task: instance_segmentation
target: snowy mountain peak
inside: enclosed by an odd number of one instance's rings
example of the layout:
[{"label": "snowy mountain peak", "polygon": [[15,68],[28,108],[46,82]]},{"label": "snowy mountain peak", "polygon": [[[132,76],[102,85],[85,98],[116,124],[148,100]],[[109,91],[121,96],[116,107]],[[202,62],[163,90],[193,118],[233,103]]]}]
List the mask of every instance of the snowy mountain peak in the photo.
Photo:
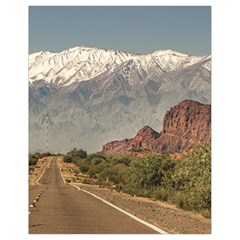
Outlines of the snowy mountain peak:
[{"label": "snowy mountain peak", "polygon": [[156,51],[151,54],[143,55],[135,54],[118,50],[110,50],[102,48],[95,48],[79,45],[63,51],[59,53],[54,53],[47,51],[43,51],[35,53],[29,55],[29,82],[32,83],[39,80],[43,80],[55,86],[60,87],[68,86],[74,83],[89,80],[94,78],[105,72],[115,72],[113,71],[122,72],[127,72],[127,79],[130,75],[130,67],[126,68],[126,64],[131,60],[132,65],[131,69],[133,69],[137,75],[141,76],[143,80],[148,72],[153,72],[155,77],[160,77],[162,73],[171,71],[190,66],[198,62],[202,61],[204,57],[191,56],[171,50],[162,50]]},{"label": "snowy mountain peak", "polygon": [[41,52],[37,52],[29,55],[29,65],[33,64],[37,64],[40,60],[40,59],[42,60],[54,55],[56,54],[49,51],[39,51]]},{"label": "snowy mountain peak", "polygon": [[167,55],[173,55],[185,57],[189,56],[189,55],[178,52],[173,50],[168,49],[166,50],[159,50],[152,53],[152,55],[156,55],[160,56]]}]

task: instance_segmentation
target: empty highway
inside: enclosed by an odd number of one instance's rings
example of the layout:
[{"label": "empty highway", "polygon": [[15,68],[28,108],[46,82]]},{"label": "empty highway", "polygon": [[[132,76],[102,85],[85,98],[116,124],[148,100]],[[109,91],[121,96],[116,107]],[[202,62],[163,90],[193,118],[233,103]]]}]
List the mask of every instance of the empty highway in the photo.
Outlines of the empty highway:
[{"label": "empty highway", "polygon": [[38,181],[39,185],[29,187],[29,233],[32,234],[111,234],[154,234],[159,233],[143,224],[133,219],[96,198],[68,184],[64,183],[57,164],[57,157],[53,157],[49,167],[45,169],[44,173]]}]

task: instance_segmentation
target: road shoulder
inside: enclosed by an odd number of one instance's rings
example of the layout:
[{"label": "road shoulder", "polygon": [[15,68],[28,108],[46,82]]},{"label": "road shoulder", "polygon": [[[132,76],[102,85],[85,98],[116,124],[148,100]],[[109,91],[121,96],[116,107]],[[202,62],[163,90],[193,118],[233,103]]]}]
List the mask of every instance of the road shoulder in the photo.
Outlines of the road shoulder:
[{"label": "road shoulder", "polygon": [[65,180],[71,184],[77,186],[82,189],[94,194],[115,205],[146,221],[170,233],[191,234],[211,234],[211,220],[204,217],[200,214],[194,212],[182,210],[177,208],[173,205],[164,202],[151,200],[151,199],[140,197],[136,197],[120,192],[110,189],[101,187],[97,185],[84,184],[79,182],[77,182],[78,178],[75,173],[76,167],[74,164],[68,163],[64,163],[60,157],[58,160],[58,165],[61,170],[62,175]]}]

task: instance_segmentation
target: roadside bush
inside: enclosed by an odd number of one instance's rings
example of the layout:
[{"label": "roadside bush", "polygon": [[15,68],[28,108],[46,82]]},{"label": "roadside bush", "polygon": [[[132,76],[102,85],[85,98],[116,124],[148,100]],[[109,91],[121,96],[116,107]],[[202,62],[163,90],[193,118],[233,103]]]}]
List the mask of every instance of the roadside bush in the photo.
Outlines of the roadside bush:
[{"label": "roadside bush", "polygon": [[29,166],[35,166],[37,163],[38,159],[42,158],[42,154],[38,152],[34,153],[29,154]]},{"label": "roadside bush", "polygon": [[73,148],[71,151],[67,152],[67,155],[72,157],[73,158],[79,158],[83,159],[87,157],[87,152],[81,149],[79,149]]},{"label": "roadside bush", "polygon": [[68,155],[67,155],[65,156],[64,157],[64,162],[71,163],[72,163],[73,159],[74,158]]},{"label": "roadside bush", "polygon": [[95,166],[99,164],[105,162],[105,159],[97,157],[93,157],[91,160],[91,165],[94,166]]},{"label": "roadside bush", "polygon": [[80,171],[84,173],[87,173],[89,171],[90,167],[87,165],[83,163],[79,165]]},{"label": "roadside bush", "polygon": [[87,158],[90,159],[97,158],[106,160],[108,158],[101,153],[92,153],[94,154],[89,154]]},{"label": "roadside bush", "polygon": [[187,193],[181,192],[176,192],[172,198],[171,198],[170,202],[174,203],[179,208],[187,209],[187,205],[188,197],[186,194]]},{"label": "roadside bush", "polygon": [[41,156],[41,157],[54,156],[55,156],[55,154],[48,152],[44,152],[46,153],[42,153]]},{"label": "roadside bush", "polygon": [[152,157],[150,156],[138,159],[134,159],[131,164],[132,169],[132,180],[138,187],[145,188],[149,189],[158,186],[162,186],[164,178],[167,172],[168,171],[169,171],[174,167],[174,163],[170,160],[168,156],[157,157],[155,156]]},{"label": "roadside bush", "polygon": [[42,154],[38,152],[33,153],[29,154],[29,157],[32,158],[38,159],[42,157]]},{"label": "roadside bush", "polygon": [[37,158],[31,158],[33,157],[29,158],[29,166],[33,166],[36,165],[36,164],[38,160]]},{"label": "roadside bush", "polygon": [[121,180],[120,174],[119,173],[116,169],[110,168],[105,168],[101,173],[100,171],[99,178],[102,181],[109,181],[115,184],[118,184]]},{"label": "roadside bush", "polygon": [[115,164],[120,163],[125,165],[126,166],[130,166],[131,160],[130,158],[123,156],[114,156],[109,160],[113,163],[111,164]]},{"label": "roadside bush", "polygon": [[79,166],[80,171],[89,175],[91,178],[95,178],[96,182],[102,185],[116,186],[116,190],[125,192],[132,195],[147,197],[157,200],[166,201],[174,204],[178,207],[188,210],[195,210],[202,213],[207,217],[211,216],[211,144],[202,144],[197,147],[191,152],[182,158],[174,161],[170,159],[168,154],[160,155],[148,155],[141,158],[137,157],[111,156],[105,156],[100,153],[91,154],[84,158],[78,157],[75,153],[79,150],[75,149],[67,155],[73,158],[72,162]]},{"label": "roadside bush", "polygon": [[169,199],[169,197],[170,199],[172,195],[172,191],[169,189],[168,189],[161,187],[162,188],[157,188],[153,191],[152,196],[154,199],[164,201],[168,201]]},{"label": "roadside bush", "polygon": [[200,145],[191,153],[179,161],[172,175],[172,188],[177,192],[172,200],[175,203],[180,207],[189,210],[196,210],[201,211],[205,209],[211,210],[211,148],[210,144],[203,144],[205,145]]}]

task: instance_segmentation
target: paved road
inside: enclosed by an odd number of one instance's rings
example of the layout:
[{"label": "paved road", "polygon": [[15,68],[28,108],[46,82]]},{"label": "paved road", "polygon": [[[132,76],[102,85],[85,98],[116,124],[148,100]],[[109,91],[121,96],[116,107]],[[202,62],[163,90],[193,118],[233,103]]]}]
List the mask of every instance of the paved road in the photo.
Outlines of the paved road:
[{"label": "paved road", "polygon": [[29,208],[29,233],[56,234],[60,234],[64,233],[68,234],[75,233],[110,234],[153,234],[157,232],[122,213],[92,196],[64,183],[60,174],[60,170],[57,166],[57,158],[53,158],[50,164],[50,167],[46,169],[39,181],[41,185],[29,188],[29,202],[33,202],[36,197],[40,198],[34,203],[35,207]]}]

